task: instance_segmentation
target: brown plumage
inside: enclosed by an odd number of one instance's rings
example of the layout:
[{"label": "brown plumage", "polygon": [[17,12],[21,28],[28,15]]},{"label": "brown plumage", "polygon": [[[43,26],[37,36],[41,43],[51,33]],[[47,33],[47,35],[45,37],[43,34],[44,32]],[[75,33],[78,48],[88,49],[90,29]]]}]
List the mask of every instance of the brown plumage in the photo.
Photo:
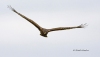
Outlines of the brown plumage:
[{"label": "brown plumage", "polygon": [[60,27],[48,29],[44,28],[40,26],[35,22],[27,17],[18,12],[13,8],[10,6],[8,6],[11,10],[19,15],[31,23],[36,27],[37,27],[40,32],[40,35],[44,37],[47,37],[48,32],[56,31],[61,30],[73,29],[78,28],[84,28],[86,24],[82,24],[78,26],[68,27]]}]

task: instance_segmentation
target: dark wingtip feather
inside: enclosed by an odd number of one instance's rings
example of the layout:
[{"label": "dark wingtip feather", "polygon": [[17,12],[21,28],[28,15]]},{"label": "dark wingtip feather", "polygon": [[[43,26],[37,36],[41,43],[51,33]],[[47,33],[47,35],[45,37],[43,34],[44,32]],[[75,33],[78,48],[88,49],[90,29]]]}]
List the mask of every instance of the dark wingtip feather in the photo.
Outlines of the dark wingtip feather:
[{"label": "dark wingtip feather", "polygon": [[15,12],[17,11],[15,9],[10,6],[12,5],[8,5],[8,8]]}]

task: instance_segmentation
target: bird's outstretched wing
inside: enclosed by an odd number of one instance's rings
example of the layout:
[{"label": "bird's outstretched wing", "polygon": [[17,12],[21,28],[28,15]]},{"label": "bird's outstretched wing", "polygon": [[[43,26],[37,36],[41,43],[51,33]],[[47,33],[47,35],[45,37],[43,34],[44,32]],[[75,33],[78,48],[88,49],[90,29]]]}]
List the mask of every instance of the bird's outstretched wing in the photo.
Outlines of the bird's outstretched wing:
[{"label": "bird's outstretched wing", "polygon": [[61,27],[49,29],[48,28],[49,32],[55,31],[64,30],[65,30],[78,28],[83,28],[88,25],[85,24],[87,23],[83,24],[82,24],[78,26],[68,27]]},{"label": "bird's outstretched wing", "polygon": [[10,6],[7,7],[11,9],[11,10],[19,15],[31,23],[41,31],[42,26],[41,28],[37,23],[25,16],[18,12],[13,8]]}]

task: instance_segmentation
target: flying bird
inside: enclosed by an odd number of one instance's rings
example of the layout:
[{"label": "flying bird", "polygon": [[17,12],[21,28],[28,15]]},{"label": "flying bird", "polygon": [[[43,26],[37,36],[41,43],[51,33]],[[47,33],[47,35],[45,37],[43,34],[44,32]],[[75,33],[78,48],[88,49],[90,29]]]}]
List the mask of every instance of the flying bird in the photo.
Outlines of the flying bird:
[{"label": "flying bird", "polygon": [[50,32],[54,31],[65,30],[78,28],[84,28],[86,26],[86,22],[85,24],[78,25],[80,26],[67,27],[60,27],[48,29],[44,28],[39,25],[34,21],[30,19],[22,14],[18,12],[13,8],[10,6],[7,7],[9,8],[14,12],[28,21],[32,24],[40,31],[40,35],[44,37],[47,37],[47,34]]}]

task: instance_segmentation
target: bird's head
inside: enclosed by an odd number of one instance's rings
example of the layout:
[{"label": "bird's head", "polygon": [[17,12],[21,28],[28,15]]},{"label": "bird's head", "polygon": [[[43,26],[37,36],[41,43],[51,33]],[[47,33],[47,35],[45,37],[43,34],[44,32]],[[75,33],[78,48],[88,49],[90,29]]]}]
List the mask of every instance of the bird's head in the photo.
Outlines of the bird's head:
[{"label": "bird's head", "polygon": [[45,34],[40,34],[41,36],[46,37],[48,36]]}]

